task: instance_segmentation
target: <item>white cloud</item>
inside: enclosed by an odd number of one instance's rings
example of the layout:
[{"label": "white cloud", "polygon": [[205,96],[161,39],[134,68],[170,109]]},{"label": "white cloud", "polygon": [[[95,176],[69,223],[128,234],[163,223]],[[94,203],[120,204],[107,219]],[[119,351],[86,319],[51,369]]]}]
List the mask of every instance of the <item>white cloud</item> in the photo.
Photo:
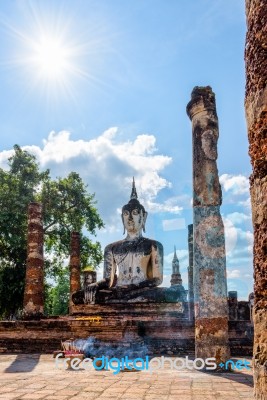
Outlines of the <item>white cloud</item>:
[{"label": "white cloud", "polygon": [[238,195],[245,194],[249,193],[249,182],[248,178],[242,175],[234,175],[224,174],[220,176],[220,182],[226,192],[231,191],[233,194]]},{"label": "white cloud", "polygon": [[238,234],[236,227],[233,224],[231,220],[227,218],[223,218],[223,220],[225,231],[225,239],[226,255],[229,255],[233,250],[236,246],[237,242]]},{"label": "white cloud", "polygon": [[242,213],[238,212],[235,212],[228,214],[226,218],[229,220],[234,224],[241,224],[246,221],[251,220],[251,215],[249,215]]},{"label": "white cloud", "polygon": [[240,270],[231,270],[227,269],[227,277],[228,279],[239,278],[240,276]]},{"label": "white cloud", "polygon": [[[161,172],[172,162],[171,157],[157,153],[156,140],[153,135],[144,134],[137,136],[133,141],[118,139],[118,128],[112,127],[96,138],[88,140],[71,140],[69,131],[51,132],[43,142],[43,146],[39,147],[34,145],[22,147],[36,156],[42,168],[50,168],[53,176],[65,176],[72,171],[77,171],[88,185],[88,191],[96,193],[97,206],[101,215],[109,229],[121,229],[121,221],[116,209],[128,202],[131,189],[132,176],[135,176],[136,185],[139,199],[149,212],[165,212],[178,213],[183,209],[176,201],[170,199],[160,203],[156,201],[156,197],[162,189],[171,187],[171,182],[161,176]],[[13,150],[0,152],[0,165],[7,167],[6,161],[13,154]],[[120,138],[124,137],[121,133]]]},{"label": "white cloud", "polygon": [[249,230],[245,230],[240,227],[234,226],[233,221],[238,221],[235,223],[242,223],[242,221],[250,220],[250,218],[244,214],[236,212],[237,213],[228,214],[227,217],[223,217],[223,221],[225,230],[225,237],[226,253],[228,256],[237,253],[241,249],[245,249],[248,254],[252,252],[254,238],[253,233]]},{"label": "white cloud", "polygon": [[1,152],[0,153],[0,168],[7,169],[8,167],[8,159],[14,154],[14,150],[5,150]]},{"label": "white cloud", "polygon": [[153,202],[149,200],[148,201],[144,201],[143,204],[148,210],[153,213],[162,212],[167,212],[175,214],[179,214],[183,209],[183,208],[177,205],[171,205],[168,201],[168,200],[161,203]]},{"label": "white cloud", "polygon": [[[249,197],[243,200],[240,200],[238,203],[238,205],[250,210],[251,210],[251,198]],[[251,211],[250,212],[251,214]]]},{"label": "white cloud", "polygon": [[183,209],[181,205],[183,200],[184,200],[184,196],[173,196],[161,203],[154,202],[149,199],[150,200],[144,201],[144,205],[152,212],[167,212],[175,214],[179,214]]}]

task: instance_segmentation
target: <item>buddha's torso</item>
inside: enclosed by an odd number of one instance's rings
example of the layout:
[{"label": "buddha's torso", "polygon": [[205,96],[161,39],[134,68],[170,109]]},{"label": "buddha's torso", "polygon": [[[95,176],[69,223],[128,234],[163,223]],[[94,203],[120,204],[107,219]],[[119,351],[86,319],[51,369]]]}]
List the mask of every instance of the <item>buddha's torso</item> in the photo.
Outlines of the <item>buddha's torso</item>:
[{"label": "buddha's torso", "polygon": [[117,279],[116,286],[126,286],[132,284],[138,284],[153,277],[152,265],[151,254],[152,256],[152,251],[157,252],[157,242],[143,237],[132,240],[126,240],[119,241],[108,246],[107,250],[109,254],[109,263],[112,263],[116,267]]}]

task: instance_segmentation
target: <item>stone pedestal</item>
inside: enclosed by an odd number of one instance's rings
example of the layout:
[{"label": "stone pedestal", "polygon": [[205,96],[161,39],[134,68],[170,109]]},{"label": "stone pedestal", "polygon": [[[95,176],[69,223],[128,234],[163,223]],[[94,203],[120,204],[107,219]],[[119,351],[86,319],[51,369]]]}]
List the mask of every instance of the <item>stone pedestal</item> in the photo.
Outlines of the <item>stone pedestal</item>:
[{"label": "stone pedestal", "polygon": [[102,318],[107,316],[116,318],[125,319],[129,318],[129,316],[134,320],[144,319],[144,320],[153,318],[157,320],[162,320],[162,318],[166,319],[169,315],[170,318],[184,318],[184,306],[182,302],[178,302],[174,303],[127,303],[104,305],[96,304],[92,305],[88,304],[77,305],[73,306],[72,313],[73,316],[82,315],[90,317],[100,316]]},{"label": "stone pedestal", "polygon": [[[174,285],[168,288],[160,287],[149,288],[151,287],[146,287],[135,289],[124,288],[116,287],[112,288],[102,289],[97,292],[95,296],[95,304],[102,305],[107,305],[118,304],[122,305],[131,304],[158,304],[173,303],[186,302],[187,292],[182,285]],[[84,296],[84,290],[79,290],[72,296],[72,300],[73,304],[78,305],[91,304],[87,302]]]},{"label": "stone pedestal", "polygon": [[[192,325],[185,317],[186,311],[182,302],[177,303],[151,303],[119,304],[101,305],[97,304],[93,305],[81,305],[73,306],[72,311],[72,318],[76,317],[76,322],[72,324],[72,329],[75,334],[75,339],[81,335],[81,324],[86,324],[90,321],[93,325],[83,329],[83,338],[89,337],[87,354],[96,355],[98,351],[113,356],[135,355],[136,357],[151,354],[177,354],[193,354],[194,330]],[[75,333],[75,326],[77,326],[77,330]]]}]

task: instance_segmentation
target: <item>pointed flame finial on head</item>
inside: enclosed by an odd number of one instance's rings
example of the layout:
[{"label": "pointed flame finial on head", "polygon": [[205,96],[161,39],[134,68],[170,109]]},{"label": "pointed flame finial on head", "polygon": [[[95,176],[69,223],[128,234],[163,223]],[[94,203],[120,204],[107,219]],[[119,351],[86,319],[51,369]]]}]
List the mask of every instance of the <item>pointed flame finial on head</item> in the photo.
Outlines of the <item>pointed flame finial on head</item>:
[{"label": "pointed flame finial on head", "polygon": [[133,176],[132,189],[130,199],[130,200],[135,199],[139,198],[138,197],[136,190],[134,177]]}]

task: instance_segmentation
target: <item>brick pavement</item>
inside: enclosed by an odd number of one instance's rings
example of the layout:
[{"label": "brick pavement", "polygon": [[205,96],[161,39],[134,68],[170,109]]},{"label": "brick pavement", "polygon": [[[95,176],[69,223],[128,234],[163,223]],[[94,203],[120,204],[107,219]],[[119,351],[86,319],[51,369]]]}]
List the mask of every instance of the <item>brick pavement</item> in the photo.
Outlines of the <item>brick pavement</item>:
[{"label": "brick pavement", "polygon": [[133,372],[122,372],[116,375],[109,371],[82,370],[76,371],[72,370],[56,369],[52,355],[24,355],[0,355],[0,400],[18,399],[25,400],[43,399],[50,400],[68,400],[103,399],[114,400],[118,399],[129,400],[231,400],[241,399],[246,400],[253,399],[252,372],[245,370],[238,372],[221,374],[217,373],[205,373],[198,371],[183,370],[179,371],[173,371],[167,366],[162,370],[151,374],[143,371]]}]

